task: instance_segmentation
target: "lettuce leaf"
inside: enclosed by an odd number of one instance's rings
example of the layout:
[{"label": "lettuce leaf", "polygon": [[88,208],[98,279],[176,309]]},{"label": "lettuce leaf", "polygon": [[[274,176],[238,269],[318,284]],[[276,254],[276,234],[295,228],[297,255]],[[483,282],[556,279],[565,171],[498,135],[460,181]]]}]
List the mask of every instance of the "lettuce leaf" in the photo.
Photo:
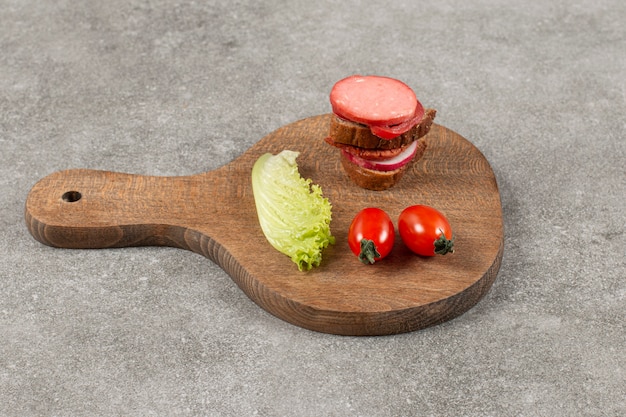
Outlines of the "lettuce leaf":
[{"label": "lettuce leaf", "polygon": [[252,185],[257,214],[263,233],[270,244],[277,250],[291,258],[301,272],[320,265],[322,257],[322,250],[330,244],[335,244],[335,239],[330,233],[331,211],[332,207],[328,199],[323,197],[321,187],[310,180],[301,178],[296,160],[300,152],[285,150],[276,155],[265,153],[255,163],[252,170]]}]

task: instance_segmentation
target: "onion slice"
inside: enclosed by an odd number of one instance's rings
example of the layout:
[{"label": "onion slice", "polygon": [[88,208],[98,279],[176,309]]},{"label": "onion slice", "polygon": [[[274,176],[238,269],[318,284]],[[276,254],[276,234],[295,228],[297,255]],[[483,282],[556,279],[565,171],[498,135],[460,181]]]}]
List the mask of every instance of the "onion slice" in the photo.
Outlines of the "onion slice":
[{"label": "onion slice", "polygon": [[391,158],[383,160],[368,160],[352,154],[344,149],[341,150],[344,156],[357,165],[367,169],[382,171],[392,171],[400,168],[410,162],[416,154],[418,141],[414,141],[401,153]]}]

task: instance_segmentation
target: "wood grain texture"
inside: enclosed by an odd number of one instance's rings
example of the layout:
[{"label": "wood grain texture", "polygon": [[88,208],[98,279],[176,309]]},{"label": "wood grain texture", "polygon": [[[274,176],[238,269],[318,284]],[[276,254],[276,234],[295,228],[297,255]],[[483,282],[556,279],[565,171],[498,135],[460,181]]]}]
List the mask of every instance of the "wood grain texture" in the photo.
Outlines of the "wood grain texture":
[{"label": "wood grain texture", "polygon": [[[329,130],[330,114],[309,118],[287,125],[267,135],[237,159],[216,170],[191,176],[161,177],[78,169],[53,173],[34,185],[26,200],[25,215],[27,226],[34,238],[47,245],[63,248],[103,248],[148,245],[179,247],[202,254],[223,268],[251,300],[272,314],[295,325],[316,331],[346,335],[383,335],[413,331],[451,319],[470,309],[486,294],[496,277],[503,253],[503,227],[500,198],[495,177],[488,162],[477,148],[457,134],[435,123],[426,138],[428,149],[422,158],[411,166],[398,185],[386,191],[368,191],[354,185],[341,170],[339,152],[323,141]],[[298,163],[301,175],[320,185],[333,206],[332,232],[337,243],[324,251],[322,265],[308,272],[300,272],[290,259],[273,249],[265,239],[258,223],[251,185],[251,169],[257,158],[267,152],[275,154],[285,149],[299,151]],[[397,217],[404,208],[414,204],[427,204],[445,212],[456,235],[455,254],[430,258],[413,255],[397,236],[395,248],[387,258],[373,265],[362,265],[347,247],[347,231],[353,216],[364,207],[375,206],[386,210],[397,225]]]}]

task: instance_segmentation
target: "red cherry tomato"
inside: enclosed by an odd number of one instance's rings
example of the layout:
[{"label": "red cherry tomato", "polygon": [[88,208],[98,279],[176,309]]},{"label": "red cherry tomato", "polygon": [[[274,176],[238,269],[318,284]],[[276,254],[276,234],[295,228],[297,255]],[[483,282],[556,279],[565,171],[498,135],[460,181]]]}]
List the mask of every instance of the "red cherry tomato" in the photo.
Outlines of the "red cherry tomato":
[{"label": "red cherry tomato", "polygon": [[378,208],[366,208],[357,213],[350,226],[348,233],[348,244],[353,253],[358,256],[361,261],[366,264],[371,264],[386,257],[391,251],[393,247],[395,238],[395,230],[392,220],[386,212]]},{"label": "red cherry tomato", "polygon": [[446,217],[440,212],[432,207],[423,205],[416,205],[405,208],[399,216],[398,227],[402,241],[408,246],[410,250],[419,255],[426,256],[444,255],[448,253],[452,253],[454,244],[453,240],[452,229]]}]

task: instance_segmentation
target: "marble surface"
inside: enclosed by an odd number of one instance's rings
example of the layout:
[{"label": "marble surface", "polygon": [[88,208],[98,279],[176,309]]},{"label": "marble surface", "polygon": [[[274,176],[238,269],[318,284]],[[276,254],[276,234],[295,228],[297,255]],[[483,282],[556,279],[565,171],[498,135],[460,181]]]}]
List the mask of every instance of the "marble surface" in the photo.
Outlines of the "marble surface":
[{"label": "marble surface", "polygon": [[[625,238],[626,176],[626,4],[621,0],[537,1],[476,0],[408,1],[230,1],[118,0],[104,1],[0,0],[0,416],[545,416],[622,416],[626,414]],[[307,331],[277,319],[252,303],[217,265],[197,254],[170,248],[143,247],[114,250],[63,250],[46,247],[31,238],[23,219],[25,196],[37,180],[57,170],[78,167],[156,175],[184,175],[210,171],[233,160],[266,134],[293,121],[330,111],[328,92],[336,80],[355,73],[393,76],[411,85],[424,105],[438,109],[437,121],[472,141],[490,161],[500,187],[505,227],[505,251],[500,272],[489,294],[475,307],[455,320],[417,332],[385,337],[341,337]]]}]

